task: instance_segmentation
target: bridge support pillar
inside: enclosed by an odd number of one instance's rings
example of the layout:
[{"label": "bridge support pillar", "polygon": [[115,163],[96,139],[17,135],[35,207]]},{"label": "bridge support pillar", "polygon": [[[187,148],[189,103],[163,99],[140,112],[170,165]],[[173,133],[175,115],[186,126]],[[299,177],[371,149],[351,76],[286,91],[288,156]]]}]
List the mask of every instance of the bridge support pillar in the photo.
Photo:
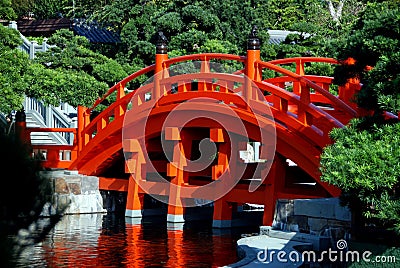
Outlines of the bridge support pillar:
[{"label": "bridge support pillar", "polygon": [[125,215],[127,217],[135,218],[142,217],[142,213],[144,201],[144,194],[140,193],[139,192],[139,187],[132,175],[129,179],[128,191],[127,202],[126,206]]},{"label": "bridge support pillar", "polygon": [[125,172],[131,174],[129,178],[128,191],[127,199],[125,216],[130,217],[142,217],[142,213],[144,202],[144,193],[142,193],[138,184],[135,179],[141,180],[146,179],[142,177],[145,176],[146,172],[143,168],[145,161],[144,157],[139,141],[136,139],[126,139],[123,142],[124,153],[131,153],[131,158],[125,162]]},{"label": "bridge support pillar", "polygon": [[184,210],[182,206],[177,206],[169,205],[168,207],[167,222],[174,223],[180,223],[185,222],[184,217]]},{"label": "bridge support pillar", "polygon": [[277,194],[283,190],[285,182],[286,172],[286,159],[280,155],[276,154],[271,168],[266,180],[265,195],[264,203],[263,224],[265,226],[272,226],[275,210],[277,198]]},{"label": "bridge support pillar", "polygon": [[212,227],[215,228],[230,228],[232,225],[232,217],[233,205],[225,200],[224,197],[222,197],[214,202],[213,222]]},{"label": "bridge support pillar", "polygon": [[167,127],[165,130],[165,140],[171,141],[173,143],[172,160],[167,167],[167,176],[171,177],[171,181],[170,186],[168,207],[167,222],[176,223],[184,222],[184,212],[185,212],[181,195],[181,188],[184,184],[184,177],[185,175],[183,167],[186,166],[186,159],[191,158],[186,156],[186,154],[190,154],[189,149],[190,151],[191,141],[192,140],[181,137],[185,135],[183,131],[176,127]]}]

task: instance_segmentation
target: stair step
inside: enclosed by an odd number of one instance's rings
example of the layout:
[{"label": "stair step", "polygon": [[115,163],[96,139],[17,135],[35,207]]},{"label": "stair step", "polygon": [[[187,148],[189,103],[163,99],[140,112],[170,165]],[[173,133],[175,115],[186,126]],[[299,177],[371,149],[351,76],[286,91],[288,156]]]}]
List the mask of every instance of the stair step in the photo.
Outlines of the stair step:
[{"label": "stair step", "polygon": [[[55,134],[58,138],[58,133],[38,132],[35,132],[31,133],[31,143],[35,145],[48,145],[67,144],[63,142],[60,143],[58,139],[54,136]],[[26,111],[26,124],[28,128],[45,128],[49,127],[44,124],[43,119],[32,113],[28,111]]]}]

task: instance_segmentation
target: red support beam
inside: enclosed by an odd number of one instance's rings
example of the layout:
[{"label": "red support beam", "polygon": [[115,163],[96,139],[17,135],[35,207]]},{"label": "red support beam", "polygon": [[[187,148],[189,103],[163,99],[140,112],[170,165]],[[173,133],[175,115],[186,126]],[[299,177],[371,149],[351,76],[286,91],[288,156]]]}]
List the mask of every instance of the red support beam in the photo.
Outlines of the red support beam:
[{"label": "red support beam", "polygon": [[129,181],[128,179],[114,178],[99,177],[99,190],[119,191],[123,192],[127,192],[129,188]]}]

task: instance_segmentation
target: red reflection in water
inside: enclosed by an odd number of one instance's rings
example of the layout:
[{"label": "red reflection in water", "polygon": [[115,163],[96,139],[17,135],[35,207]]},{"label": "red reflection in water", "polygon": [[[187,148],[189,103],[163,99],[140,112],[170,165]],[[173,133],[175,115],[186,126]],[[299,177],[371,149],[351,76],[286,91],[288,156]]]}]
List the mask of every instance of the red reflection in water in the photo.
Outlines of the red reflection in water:
[{"label": "red reflection in water", "polygon": [[41,248],[43,261],[47,267],[128,267],[134,268],[139,267],[219,267],[233,263],[237,261],[235,239],[230,234],[226,235],[214,234],[210,229],[182,230],[171,230],[162,224],[149,225],[135,224],[126,224],[123,229],[109,229],[102,227],[98,227],[90,231],[77,229],[76,232],[55,235],[42,244]]}]

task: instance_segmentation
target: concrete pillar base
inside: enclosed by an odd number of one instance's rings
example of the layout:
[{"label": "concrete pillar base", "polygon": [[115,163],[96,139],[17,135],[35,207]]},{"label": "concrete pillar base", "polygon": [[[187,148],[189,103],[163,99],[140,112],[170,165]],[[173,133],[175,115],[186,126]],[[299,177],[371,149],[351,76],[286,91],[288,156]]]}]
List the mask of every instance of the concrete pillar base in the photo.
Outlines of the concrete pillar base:
[{"label": "concrete pillar base", "polygon": [[142,218],[136,217],[138,218],[129,217],[125,217],[125,223],[129,225],[141,225],[142,223]]},{"label": "concrete pillar base", "polygon": [[212,227],[215,228],[228,228],[232,227],[232,220],[213,220],[213,222]]},{"label": "concrete pillar base", "polygon": [[141,218],[142,216],[142,211],[140,210],[132,210],[126,209],[125,214],[126,217],[137,218]]},{"label": "concrete pillar base", "polygon": [[167,222],[167,229],[170,230],[183,230],[184,225],[185,223],[178,222],[180,223],[172,222]]},{"label": "concrete pillar base", "polygon": [[167,214],[167,222],[177,223],[181,223],[185,222],[183,215],[177,215],[171,214]]}]

